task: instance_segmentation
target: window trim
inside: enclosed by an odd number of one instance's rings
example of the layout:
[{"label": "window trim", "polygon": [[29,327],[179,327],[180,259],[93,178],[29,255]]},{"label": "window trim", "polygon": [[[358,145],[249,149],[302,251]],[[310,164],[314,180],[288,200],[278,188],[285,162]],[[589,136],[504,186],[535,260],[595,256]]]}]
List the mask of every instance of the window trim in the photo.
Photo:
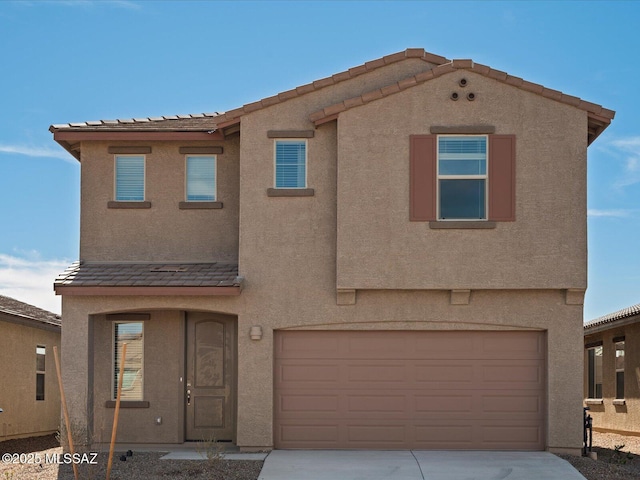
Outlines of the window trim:
[{"label": "window trim", "polygon": [[112,359],[111,363],[110,390],[110,401],[116,401],[116,383],[117,379],[116,374],[116,326],[123,324],[140,324],[142,329],[141,360],[142,379],[141,392],[141,398],[137,399],[121,399],[121,402],[137,402],[144,401],[145,395],[145,347],[144,343],[145,337],[145,321],[141,319],[142,320],[116,320],[112,321],[111,330],[112,345],[111,346],[111,355]]},{"label": "window trim", "polygon": [[[221,204],[218,200],[218,196],[217,185],[218,181],[217,154],[185,154],[185,161],[184,166],[185,170],[184,193],[184,202],[189,204],[208,203],[215,205],[209,208],[221,208]],[[188,175],[188,164],[190,158],[213,158],[213,199],[201,200],[189,200],[188,195],[189,178]],[[190,207],[181,207],[185,209]]]},{"label": "window trim", "polygon": [[[130,204],[147,204],[146,197],[146,154],[114,154],[113,171],[114,178],[113,187],[113,198],[115,203]],[[118,199],[117,194],[118,188],[118,179],[117,175],[118,171],[118,158],[124,158],[127,157],[142,158],[143,171],[142,174],[142,200]],[[144,209],[149,207],[140,207]]]},{"label": "window trim", "polygon": [[[436,166],[436,222],[485,222],[489,220],[490,216],[489,208],[490,180],[489,176],[490,162],[490,143],[488,134],[454,134],[450,133],[446,134],[436,134],[436,158],[435,160]],[[485,154],[485,173],[476,175],[440,175],[440,138],[455,137],[484,138],[486,151]],[[440,180],[477,180],[484,180],[484,218],[441,218],[441,197]]]},{"label": "window trim", "polygon": [[[604,378],[603,373],[604,348],[602,344],[587,347],[587,400],[601,400],[603,397],[603,383]],[[597,384],[596,380],[597,376],[597,365],[595,352],[597,348],[601,349],[601,353],[600,357],[601,359],[600,370],[601,384],[600,382],[601,396],[597,396]],[[591,372],[591,352],[593,352],[593,372]],[[593,381],[593,392],[591,389],[591,384]]]},{"label": "window trim", "polygon": [[[488,172],[490,181],[490,187],[488,192],[489,204],[488,220],[495,222],[517,222],[516,214],[517,204],[517,184],[516,180],[517,160],[517,139],[515,134],[488,134],[490,155]],[[437,151],[436,134],[409,134],[409,222],[436,222],[436,163]]]},{"label": "window trim", "polygon": [[[36,344],[36,368],[35,370],[36,374],[36,401],[45,401],[46,397],[46,345]],[[38,391],[38,379],[41,375],[42,379],[42,398],[39,398]],[[43,370],[38,368],[38,356],[41,355],[45,358],[43,360],[44,366]],[[40,349],[44,349],[44,353],[39,353],[38,350]]]},{"label": "window trim", "polygon": [[[309,154],[308,138],[301,138],[291,137],[289,138],[274,138],[273,145],[273,190],[309,190],[308,186],[309,164],[308,160]],[[286,142],[301,143],[305,145],[305,151],[304,160],[305,172],[304,185],[295,187],[277,187],[277,146],[279,142]]]},{"label": "window trim", "polygon": [[[616,342],[614,338],[614,360],[615,382],[615,400],[625,400],[625,353],[626,355],[625,348],[626,347],[624,338],[617,340]],[[622,351],[622,368],[620,369],[617,367],[618,351]],[[619,385],[619,373],[622,373],[622,380],[621,385]],[[622,343],[622,347],[620,350],[617,346]],[[619,395],[619,390],[622,390],[621,395]]]}]

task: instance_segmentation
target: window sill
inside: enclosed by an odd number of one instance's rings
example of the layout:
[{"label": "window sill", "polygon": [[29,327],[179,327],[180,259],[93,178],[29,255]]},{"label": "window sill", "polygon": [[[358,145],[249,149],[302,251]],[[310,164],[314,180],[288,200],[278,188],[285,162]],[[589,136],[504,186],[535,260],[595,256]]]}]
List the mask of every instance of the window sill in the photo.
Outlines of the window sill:
[{"label": "window sill", "polygon": [[314,196],[314,189],[310,188],[296,189],[274,188],[270,188],[266,190],[269,197],[301,197]]},{"label": "window sill", "polygon": [[[147,401],[123,401],[121,400],[120,404],[120,408],[149,408],[151,404]],[[116,400],[110,400],[105,402],[105,408],[115,408]]]},{"label": "window sill", "polygon": [[107,207],[111,209],[147,209],[151,208],[151,202],[149,201],[134,202],[122,201],[108,201]]},{"label": "window sill", "polygon": [[626,400],[624,399],[614,399],[613,401],[613,405],[616,406],[622,406],[626,405]]},{"label": "window sill", "polygon": [[206,202],[188,201],[184,201],[179,203],[179,209],[223,209],[223,202]]},{"label": "window sill", "polygon": [[602,405],[603,403],[603,399],[599,398],[601,399],[585,399],[584,402],[585,404],[590,405]]},{"label": "window sill", "polygon": [[496,229],[496,221],[430,221],[428,226],[432,229]]}]

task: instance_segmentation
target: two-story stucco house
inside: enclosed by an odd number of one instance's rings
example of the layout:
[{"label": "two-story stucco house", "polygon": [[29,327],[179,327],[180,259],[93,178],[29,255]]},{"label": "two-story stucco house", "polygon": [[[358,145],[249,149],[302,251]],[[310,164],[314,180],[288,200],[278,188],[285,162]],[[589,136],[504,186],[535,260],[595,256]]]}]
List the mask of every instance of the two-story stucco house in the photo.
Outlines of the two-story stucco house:
[{"label": "two-story stucco house", "polygon": [[580,451],[582,428],[582,315],[586,278],[586,147],[611,123],[613,111],[468,60],[451,60],[417,49],[409,49],[224,113],[52,125],[53,138],[81,162],[81,259],[56,280],[55,289],[63,298],[63,370],[73,421],[87,428],[91,442],[107,442],[110,434],[121,345],[128,341],[118,436],[119,442],[176,444],[206,438],[231,441],[244,450],[277,448],[490,449]]}]

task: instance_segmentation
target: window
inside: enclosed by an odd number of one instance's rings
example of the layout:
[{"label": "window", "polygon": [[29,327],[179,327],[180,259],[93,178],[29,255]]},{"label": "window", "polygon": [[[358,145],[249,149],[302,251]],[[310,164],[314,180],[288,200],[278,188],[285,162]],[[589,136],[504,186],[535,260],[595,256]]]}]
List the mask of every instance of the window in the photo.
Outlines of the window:
[{"label": "window", "polygon": [[624,340],[615,343],[615,361],[616,383],[616,399],[625,399],[624,390],[624,374],[625,360],[624,362],[625,354],[625,344]]},{"label": "window", "polygon": [[36,401],[45,401],[45,375],[46,361],[45,363],[46,355],[46,347],[41,345],[37,345],[36,348]]},{"label": "window", "polygon": [[115,157],[115,197],[116,201],[144,201],[145,185],[145,157],[136,155],[119,155]]},{"label": "window", "polygon": [[602,370],[603,346],[596,346],[587,350],[588,354],[588,398],[602,398]]},{"label": "window", "polygon": [[487,136],[438,136],[438,203],[439,209],[438,220],[486,220],[487,200]]},{"label": "window", "polygon": [[275,188],[306,188],[306,156],[307,144],[306,140],[275,140]]},{"label": "window", "polygon": [[[496,222],[511,222],[516,220],[516,139],[514,135],[482,134],[465,134],[457,131],[446,135],[410,135],[410,147],[409,190],[410,198],[409,219],[413,222],[429,222],[432,229],[448,225],[454,226],[467,225],[471,228],[487,228]],[[445,220],[459,220],[450,222]]]},{"label": "window", "polygon": [[191,201],[212,202],[216,200],[216,156],[186,156],[186,200]]},{"label": "window", "polygon": [[143,362],[143,322],[114,322],[114,341],[113,350],[114,354],[112,391],[114,400],[116,399],[120,369],[122,347],[125,342],[127,346],[126,357],[124,363],[123,383],[122,385],[121,400],[143,400]]}]

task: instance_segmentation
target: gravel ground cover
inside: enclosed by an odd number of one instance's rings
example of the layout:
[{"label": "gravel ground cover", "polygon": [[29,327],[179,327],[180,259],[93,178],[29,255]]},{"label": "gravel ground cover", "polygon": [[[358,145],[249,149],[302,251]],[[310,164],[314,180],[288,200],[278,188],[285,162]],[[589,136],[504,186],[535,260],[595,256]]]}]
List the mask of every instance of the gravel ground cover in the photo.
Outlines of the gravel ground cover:
[{"label": "gravel ground cover", "polygon": [[[158,460],[166,454],[162,452],[133,452],[132,456],[126,457],[126,461],[121,461],[120,457],[125,452],[115,452],[110,476],[111,480],[192,480],[257,480],[263,465],[263,461],[246,461],[204,460],[200,461],[180,460]],[[49,436],[7,441],[0,443],[0,455],[7,453],[25,454],[22,459],[33,463],[0,463],[0,480],[74,480],[74,473],[71,464],[48,464],[44,462],[46,455],[62,454],[62,449],[54,435]],[[96,464],[78,464],[79,478],[84,480],[105,479],[109,452],[100,452],[95,460]],[[35,464],[38,457],[42,462]],[[93,460],[87,456],[88,461]]]},{"label": "gravel ground cover", "polygon": [[[116,480],[166,480],[170,479],[183,480],[257,480],[263,465],[263,461],[238,461],[208,460],[198,461],[158,460],[165,453],[155,452],[146,453],[136,452],[124,462],[118,459],[124,452],[117,452],[114,456],[111,479]],[[568,456],[560,456],[568,461],[589,480],[640,480],[640,437],[624,436],[594,432],[594,451],[599,456],[597,461],[582,457]],[[72,466],[67,464],[0,463],[0,480],[73,480],[74,476]],[[61,454],[62,450],[54,436],[46,436],[0,442],[0,454],[11,453],[33,454],[30,460],[35,460],[36,453],[43,460],[47,454]],[[108,453],[98,453],[97,465],[79,464],[80,478],[86,480],[105,479]]]}]

